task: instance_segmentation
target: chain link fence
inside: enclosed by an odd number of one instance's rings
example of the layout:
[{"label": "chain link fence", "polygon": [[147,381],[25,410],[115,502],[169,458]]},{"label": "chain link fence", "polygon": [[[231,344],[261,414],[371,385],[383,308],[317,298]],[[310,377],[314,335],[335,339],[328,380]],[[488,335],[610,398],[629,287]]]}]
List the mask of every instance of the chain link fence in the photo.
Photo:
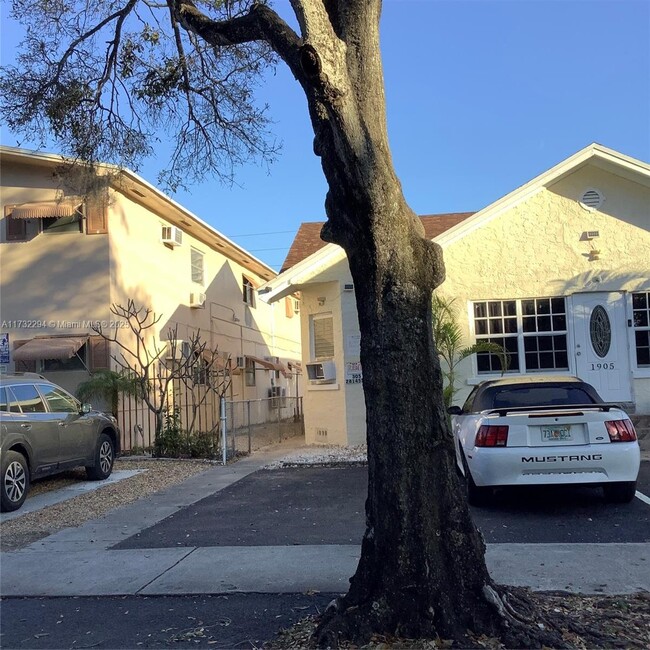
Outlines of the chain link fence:
[{"label": "chain link fence", "polygon": [[[168,438],[170,423],[178,429],[174,449],[174,455],[212,458],[229,460],[290,438],[304,437],[304,423],[301,397],[278,396],[261,399],[233,401],[221,400],[215,395],[211,395],[197,406],[189,400],[182,385],[178,385],[170,396],[163,434]],[[122,450],[126,453],[152,453],[155,445],[155,419],[143,401],[124,394],[121,399],[118,420],[122,437]]]},{"label": "chain link fence", "polygon": [[291,438],[304,437],[304,422],[302,408],[302,397],[293,397],[279,396],[263,399],[232,401],[225,402],[226,406],[225,428],[228,457],[240,454],[248,453],[266,446]]}]

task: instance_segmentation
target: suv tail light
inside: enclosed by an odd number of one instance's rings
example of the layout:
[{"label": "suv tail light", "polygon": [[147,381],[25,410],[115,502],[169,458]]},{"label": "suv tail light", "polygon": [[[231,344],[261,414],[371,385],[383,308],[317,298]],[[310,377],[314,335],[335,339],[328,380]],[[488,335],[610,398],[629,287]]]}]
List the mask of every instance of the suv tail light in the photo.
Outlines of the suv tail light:
[{"label": "suv tail light", "polygon": [[611,442],[631,442],[637,440],[637,435],[634,427],[632,423],[629,419],[624,419],[622,420],[606,421],[605,423],[609,437]]},{"label": "suv tail light", "polygon": [[478,447],[504,447],[507,445],[508,431],[508,426],[504,425],[482,425],[479,429],[476,435],[475,444]]}]

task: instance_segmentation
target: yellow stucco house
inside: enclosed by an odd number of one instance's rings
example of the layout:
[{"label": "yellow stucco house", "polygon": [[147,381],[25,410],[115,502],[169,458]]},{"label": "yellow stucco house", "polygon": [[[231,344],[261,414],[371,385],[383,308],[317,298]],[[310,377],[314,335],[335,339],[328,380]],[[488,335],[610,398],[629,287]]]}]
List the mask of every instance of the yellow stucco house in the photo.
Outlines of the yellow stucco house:
[{"label": "yellow stucco house", "polygon": [[268,305],[257,299],[255,288],[276,276],[275,271],[131,171],[102,166],[90,185],[85,178],[83,187],[95,186],[92,191],[80,192],[75,184],[83,179],[57,174],[64,161],[61,157],[1,146],[0,311],[2,346],[0,362],[3,371],[37,371],[73,392],[90,370],[117,366],[110,356],[119,352],[94,333],[90,324],[103,321],[108,329],[119,325],[110,310],[112,304],[126,305],[129,299],[162,317],[149,334],[160,345],[165,346],[170,328],[177,327],[179,346],[199,331],[208,348],[231,360],[232,380],[228,396],[231,400],[267,399],[274,388],[280,396],[297,397],[300,393],[300,323],[294,298]]},{"label": "yellow stucco house", "polygon": [[[467,344],[482,340],[498,342],[510,352],[512,373],[545,372],[575,374],[594,385],[605,400],[624,404],[633,413],[650,415],[650,165],[594,143],[478,212],[421,217],[428,236],[443,247],[448,278],[437,292],[455,300]],[[317,240],[320,224],[302,224],[282,273],[259,289],[269,304],[301,291],[301,331],[305,385],[304,407],[306,442],[353,445],[365,443],[365,417],[355,292],[344,252],[340,247]],[[460,367],[458,403],[462,402],[474,384],[502,373],[496,356],[485,354],[466,359]]]}]

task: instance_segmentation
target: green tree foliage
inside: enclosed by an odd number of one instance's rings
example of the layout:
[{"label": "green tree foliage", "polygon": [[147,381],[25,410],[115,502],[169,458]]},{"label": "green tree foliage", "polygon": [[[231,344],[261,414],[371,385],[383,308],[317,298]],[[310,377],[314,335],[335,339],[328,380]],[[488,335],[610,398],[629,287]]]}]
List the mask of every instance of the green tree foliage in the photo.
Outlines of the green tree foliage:
[{"label": "green tree foliage", "polygon": [[[26,36],[18,54],[17,64],[3,67],[0,82],[3,121],[10,129],[45,144],[54,136],[63,152],[75,159],[92,162],[112,162],[137,169],[143,159],[155,153],[160,130],[177,134],[175,149],[160,182],[173,190],[213,175],[230,182],[236,166],[251,159],[272,162],[279,148],[270,134],[266,105],[259,105],[253,94],[263,70],[277,62],[270,44],[261,39],[234,46],[215,46],[182,27],[178,16],[182,2],[149,3],[140,0],[72,2],[41,0],[14,0],[10,14],[26,27]],[[214,1],[198,3],[216,20],[236,19],[248,13],[253,2]]]},{"label": "green tree foliage", "polygon": [[93,373],[90,378],[80,384],[77,389],[76,394],[80,401],[87,402],[93,399],[99,399],[110,405],[110,409],[113,416],[117,418],[120,395],[128,395],[137,397],[139,392],[139,381],[132,375],[124,371],[119,372],[108,370],[101,370]]}]

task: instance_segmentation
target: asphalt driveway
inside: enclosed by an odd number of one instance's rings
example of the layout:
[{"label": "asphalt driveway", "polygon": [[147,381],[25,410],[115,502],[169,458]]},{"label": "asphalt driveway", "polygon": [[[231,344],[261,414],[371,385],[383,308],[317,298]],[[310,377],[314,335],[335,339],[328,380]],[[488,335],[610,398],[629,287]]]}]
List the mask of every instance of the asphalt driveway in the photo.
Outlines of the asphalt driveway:
[{"label": "asphalt driveway", "polygon": [[[367,488],[367,467],[316,468],[312,467],[257,471],[224,489],[201,500],[112,547],[118,549],[201,547],[329,545],[359,544],[365,530],[364,505]],[[490,507],[472,508],[472,514],[487,543],[528,543],[538,544],[561,543],[650,543],[650,505],[636,498],[629,504],[605,503],[601,489],[574,487],[557,488],[504,490],[498,491]],[[650,496],[650,462],[643,462],[638,489]]]}]

